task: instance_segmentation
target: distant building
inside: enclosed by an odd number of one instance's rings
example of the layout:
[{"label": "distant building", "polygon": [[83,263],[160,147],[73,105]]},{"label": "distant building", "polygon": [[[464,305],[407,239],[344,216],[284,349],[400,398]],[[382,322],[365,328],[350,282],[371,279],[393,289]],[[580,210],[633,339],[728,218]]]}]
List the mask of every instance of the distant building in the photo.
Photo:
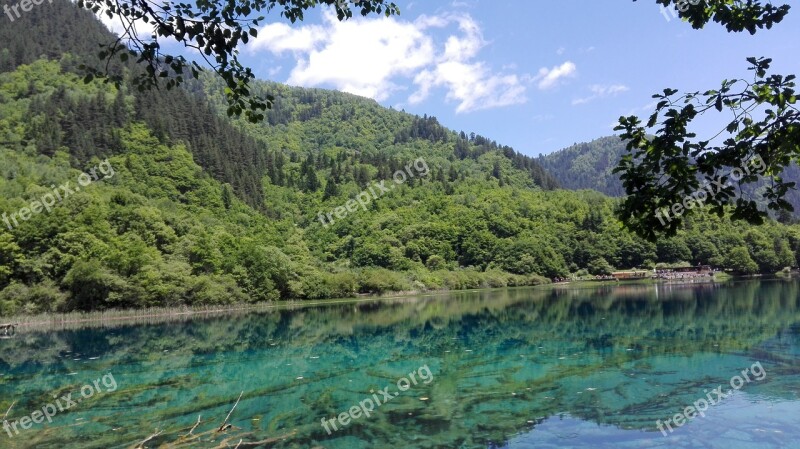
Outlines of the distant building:
[{"label": "distant building", "polygon": [[702,277],[712,277],[714,270],[709,265],[699,265],[695,266],[688,266],[665,269],[660,269],[656,270],[655,278],[666,279],[682,279]]}]

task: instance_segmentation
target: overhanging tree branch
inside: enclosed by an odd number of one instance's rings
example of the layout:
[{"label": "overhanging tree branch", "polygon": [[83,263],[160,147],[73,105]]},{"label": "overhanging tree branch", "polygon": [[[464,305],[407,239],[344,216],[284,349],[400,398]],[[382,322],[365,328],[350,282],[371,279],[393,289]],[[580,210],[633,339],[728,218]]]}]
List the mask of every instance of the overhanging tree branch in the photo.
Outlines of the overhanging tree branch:
[{"label": "overhanging tree branch", "polygon": [[[190,71],[195,78],[203,68],[194,61],[190,62],[183,56],[163,55],[160,50],[163,39],[173,40],[196,52],[214,72],[224,80],[229,116],[244,115],[249,121],[258,122],[264,119],[264,111],[272,106],[273,96],[260,97],[251,93],[250,86],[255,77],[251,69],[241,64],[237,47],[258,36],[257,28],[264,19],[259,13],[279,8],[282,15],[293,23],[304,18],[305,11],[320,5],[329,5],[335,8],[339,20],[351,19],[355,10],[362,15],[381,14],[388,16],[399,14],[399,8],[392,2],[385,0],[200,0],[193,3],[155,2],[148,0],[77,0],[78,5],[95,13],[102,13],[111,18],[118,17],[123,24],[124,32],[113,44],[103,46],[98,56],[107,63],[105,69],[101,70],[83,65],[87,82],[99,77],[120,86],[124,78],[122,74],[113,75],[109,73],[109,63],[117,57],[123,62],[133,58],[144,67],[144,72],[133,76],[132,82],[139,90],[158,89],[162,84],[169,90],[184,83],[184,71]],[[138,35],[136,24],[154,27],[148,40]]]}]

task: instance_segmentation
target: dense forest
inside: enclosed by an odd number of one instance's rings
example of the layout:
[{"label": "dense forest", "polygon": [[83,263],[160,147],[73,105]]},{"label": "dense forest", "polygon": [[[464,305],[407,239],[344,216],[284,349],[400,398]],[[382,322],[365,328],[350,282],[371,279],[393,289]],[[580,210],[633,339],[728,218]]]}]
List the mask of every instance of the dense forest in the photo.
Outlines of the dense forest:
[{"label": "dense forest", "polygon": [[625,152],[625,144],[619,137],[609,136],[582,143],[576,143],[569,147],[537,158],[537,162],[561,182],[561,187],[574,190],[591,189],[615,197],[623,196],[625,191],[620,180],[612,172]]},{"label": "dense forest", "polygon": [[[582,143],[577,143],[569,147],[537,158],[537,162],[560,183],[561,187],[569,189],[592,189],[613,197],[621,197],[626,195],[618,174],[612,173],[626,151],[626,144],[618,136],[609,136]],[[796,223],[800,212],[800,189],[788,190],[785,198],[794,208],[794,213],[783,211],[772,214],[773,218],[784,223]],[[742,190],[753,198],[762,199],[763,188],[768,185],[768,179],[763,179],[751,185],[742,186]],[[800,167],[792,163],[780,174],[783,179],[800,185]],[[768,210],[762,200],[760,210]]]},{"label": "dense forest", "polygon": [[[186,84],[182,90],[141,92],[124,83],[120,88],[97,80],[85,82],[78,66],[94,58],[93,42],[113,38],[94,17],[66,1],[57,0],[48,8],[35,8],[25,19],[0,30],[0,213],[17,214],[57,186],[72,181],[107,159],[115,175],[92,184],[15,226],[0,223],[0,315],[125,307],[168,306],[340,297],[364,293],[534,285],[571,274],[605,274],[616,268],[652,267],[657,263],[709,264],[743,273],[772,273],[796,264],[800,248],[800,227],[771,221],[758,228],[712,215],[695,215],[677,237],[650,243],[625,231],[613,214],[618,200],[597,192],[564,190],[560,187],[604,189],[597,181],[590,185],[571,184],[591,171],[608,171],[614,138],[602,139],[603,157],[585,159],[586,169],[553,177],[546,169],[556,163],[526,156],[487,137],[446,129],[437,119],[384,108],[372,100],[332,91],[296,88],[268,82],[257,83],[255,90],[276,96],[276,103],[261,125],[225,118],[220,81],[206,74]],[[381,181],[392,185],[392,190],[327,227],[317,217],[344,205]],[[426,172],[396,184],[394,174],[416,161],[424,161]],[[138,70],[133,63],[113,68],[125,74]]]}]

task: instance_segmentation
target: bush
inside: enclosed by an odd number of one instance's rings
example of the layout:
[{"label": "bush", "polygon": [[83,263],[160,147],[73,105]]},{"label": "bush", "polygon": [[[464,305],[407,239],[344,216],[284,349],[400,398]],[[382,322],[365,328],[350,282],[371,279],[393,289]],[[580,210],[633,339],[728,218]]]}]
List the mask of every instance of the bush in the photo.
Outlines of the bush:
[{"label": "bush", "polygon": [[419,269],[410,273],[412,282],[413,281],[419,285],[418,290],[438,290],[443,288],[444,284],[442,278],[427,270],[423,269]]},{"label": "bush", "polygon": [[551,283],[551,280],[542,276],[536,275],[537,274],[527,275],[524,281],[526,286],[533,286],[549,284]]},{"label": "bush", "polygon": [[432,255],[434,256],[430,256],[426,262],[426,266],[429,270],[434,271],[447,268],[447,263],[443,257],[436,255]]},{"label": "bush", "polygon": [[54,282],[48,279],[42,283],[32,286],[16,283],[10,285],[0,292],[0,315],[11,315],[19,313],[31,314],[60,312],[65,310],[65,306],[67,298],[67,294],[59,289]]},{"label": "bush", "polygon": [[218,276],[219,275],[210,276],[204,275],[193,278],[193,283],[191,287],[188,303],[192,305],[200,305],[229,304],[246,301],[247,297],[241,290],[232,277],[226,275]]},{"label": "bush", "polygon": [[600,257],[590,261],[587,268],[590,274],[595,275],[609,275],[613,272],[613,268],[604,258]]},{"label": "bush", "polygon": [[316,271],[304,273],[301,279],[301,283],[302,297],[306,299],[318,299],[329,298],[332,296],[330,288],[323,275]]},{"label": "bush", "polygon": [[67,273],[62,282],[63,286],[71,293],[68,306],[69,310],[77,310],[88,311],[101,310],[112,307],[128,306],[131,304],[123,304],[115,303],[114,299],[119,299],[122,294],[129,290],[129,285],[124,279],[95,260],[88,261],[78,260]]},{"label": "bush", "polygon": [[448,271],[439,271],[434,274],[441,277],[444,283],[444,287],[450,290],[461,290],[481,288],[484,282],[484,279],[481,272],[471,269],[464,269],[466,270]]},{"label": "bush", "polygon": [[354,297],[359,289],[359,285],[357,277],[352,272],[343,272],[339,273],[329,274],[325,276],[325,282],[328,287],[331,297],[338,298]]},{"label": "bush", "polygon": [[410,283],[401,274],[382,268],[365,268],[359,274],[359,292],[366,293],[380,294],[385,292],[396,291],[406,291],[411,289]]},{"label": "bush", "polygon": [[[241,287],[254,302],[277,300],[291,296],[290,280],[295,266],[290,258],[279,249],[271,246],[266,247],[252,246],[246,246],[239,255],[239,261],[242,269],[234,273]],[[311,273],[315,274],[319,278],[319,273]]]},{"label": "bush", "polygon": [[489,288],[502,288],[508,286],[510,278],[512,277],[510,274],[499,270],[489,270],[483,274],[484,281],[484,285]]}]

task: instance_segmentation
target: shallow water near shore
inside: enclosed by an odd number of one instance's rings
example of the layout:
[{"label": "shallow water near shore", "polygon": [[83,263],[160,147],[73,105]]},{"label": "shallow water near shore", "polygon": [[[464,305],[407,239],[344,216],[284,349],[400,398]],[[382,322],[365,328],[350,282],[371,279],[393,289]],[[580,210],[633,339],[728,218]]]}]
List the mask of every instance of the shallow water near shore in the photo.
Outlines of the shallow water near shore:
[{"label": "shallow water near shore", "polygon": [[[131,448],[153,435],[144,447],[235,447],[240,440],[277,448],[642,448],[646,447],[773,448],[800,447],[800,397],[800,282],[793,280],[756,281],[686,285],[630,285],[548,289],[515,289],[456,293],[398,301],[333,304],[299,309],[193,318],[154,324],[116,323],[110,326],[50,331],[21,329],[14,338],[0,340],[0,417],[13,403],[7,419],[18,427],[0,433],[0,448]],[[722,386],[726,396],[671,432],[658,426]],[[370,398],[381,399],[385,387],[398,395],[343,425],[336,419],[337,431],[322,426]],[[46,420],[23,429],[19,421],[68,394],[80,401]],[[739,389],[731,388],[731,379],[757,363],[764,371],[753,371]],[[405,392],[398,389],[398,380],[418,375]],[[216,432],[242,394],[228,421],[234,428]],[[88,384],[94,390],[89,398],[80,393]]]}]

